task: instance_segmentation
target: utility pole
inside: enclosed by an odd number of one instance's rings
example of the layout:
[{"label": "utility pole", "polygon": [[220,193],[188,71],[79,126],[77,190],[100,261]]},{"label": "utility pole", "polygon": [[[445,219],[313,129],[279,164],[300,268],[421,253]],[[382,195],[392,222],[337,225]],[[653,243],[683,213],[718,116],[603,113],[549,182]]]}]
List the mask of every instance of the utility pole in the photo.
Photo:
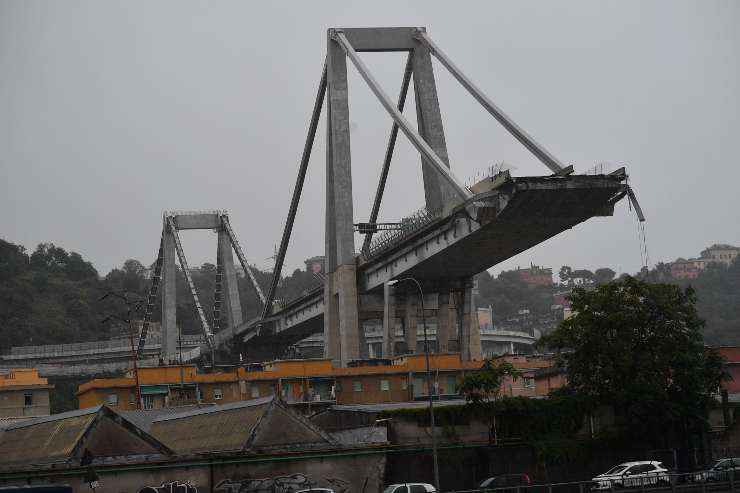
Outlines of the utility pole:
[{"label": "utility pole", "polygon": [[428,391],[428,401],[431,430],[433,461],[434,486],[437,493],[441,492],[440,487],[437,445],[437,440],[435,430],[435,421],[433,400],[436,388],[431,377],[430,365],[429,346],[424,304],[424,294],[420,283],[415,277],[408,277],[389,281],[387,285],[392,286],[402,282],[411,282],[417,287],[420,297],[421,311],[423,327],[427,385]]},{"label": "utility pole", "polygon": [[105,323],[112,319],[116,319],[127,324],[128,328],[131,351],[132,367],[135,380],[136,392],[136,409],[141,409],[142,405],[142,400],[137,361],[138,360],[137,351],[134,342],[134,332],[132,316],[133,311],[141,311],[143,300],[131,300],[128,295],[127,291],[118,292],[110,291],[97,300],[102,301],[110,296],[113,296],[123,300],[127,307],[126,318],[111,314],[100,322]]}]

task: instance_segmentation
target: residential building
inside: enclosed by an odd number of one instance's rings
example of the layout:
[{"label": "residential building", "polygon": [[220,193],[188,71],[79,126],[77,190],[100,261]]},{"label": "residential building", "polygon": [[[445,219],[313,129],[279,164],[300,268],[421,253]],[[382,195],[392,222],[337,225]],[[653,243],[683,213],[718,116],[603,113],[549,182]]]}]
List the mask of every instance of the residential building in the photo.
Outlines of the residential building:
[{"label": "residential building", "polygon": [[[347,367],[334,367],[330,359],[281,360],[247,367],[225,368],[209,373],[202,373],[194,365],[142,368],[138,370],[139,384],[143,409],[156,409],[196,403],[225,404],[244,400],[278,395],[288,404],[307,413],[332,404],[354,404],[400,402],[426,398],[428,394],[424,354],[412,354],[389,359],[361,360]],[[136,380],[130,371],[127,376],[119,378],[95,379],[80,385],[78,392],[80,408],[104,404],[119,410],[136,410]],[[433,392],[443,400],[459,396],[458,387],[466,372],[476,371],[481,363],[461,361],[459,353],[430,354]],[[552,366],[552,359],[540,357],[507,355],[499,358],[510,362],[524,373],[524,378],[504,382],[503,392],[508,395],[535,396],[534,370]]]},{"label": "residential building", "polygon": [[525,283],[530,289],[540,286],[549,286],[553,284],[552,275],[552,268],[545,268],[532,264],[531,263],[530,268],[525,268],[523,269],[518,267],[515,271],[521,281]]},{"label": "residential building", "polygon": [[716,263],[720,263],[726,266],[730,266],[740,253],[740,247],[727,244],[713,244],[701,252],[701,257],[709,262]]},{"label": "residential building", "polygon": [[37,369],[27,369],[0,369],[0,418],[23,418],[50,415],[50,408],[49,391],[55,387],[49,384],[47,379],[40,377]]},{"label": "residential building", "polygon": [[706,259],[697,259],[693,258],[689,259],[679,258],[670,264],[671,276],[674,279],[693,279],[699,276],[699,275],[704,269],[706,265]]},{"label": "residential building", "polygon": [[740,254],[740,247],[726,244],[713,244],[702,251],[700,258],[679,258],[669,264],[672,279],[696,279],[708,264],[720,264],[729,267]]}]

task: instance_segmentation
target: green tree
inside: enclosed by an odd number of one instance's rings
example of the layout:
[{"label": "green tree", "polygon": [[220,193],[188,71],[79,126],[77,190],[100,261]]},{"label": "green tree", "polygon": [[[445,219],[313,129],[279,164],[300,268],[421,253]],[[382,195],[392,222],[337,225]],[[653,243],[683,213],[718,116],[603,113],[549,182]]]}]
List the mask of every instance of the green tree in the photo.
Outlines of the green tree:
[{"label": "green tree", "polygon": [[640,438],[665,439],[688,436],[689,432],[700,430],[706,424],[705,416],[713,394],[726,376],[720,356],[715,351],[705,348],[701,333],[703,323],[697,314],[695,306],[696,299],[692,289],[682,290],[675,285],[647,283],[628,276],[625,280],[605,284],[590,290],[575,288],[570,296],[574,316],[562,322],[557,330],[540,340],[540,344],[557,351],[559,364],[567,369],[568,390],[613,407],[626,432]]},{"label": "green tree", "polygon": [[[508,361],[497,362],[488,357],[483,363],[480,370],[469,373],[463,378],[459,389],[465,396],[467,401],[478,406],[487,406],[490,418],[489,427],[489,438],[493,443],[497,443],[498,439],[496,403],[500,396],[505,379],[509,377],[516,381],[522,374]],[[494,405],[487,405],[493,403]]]},{"label": "green tree", "polygon": [[603,284],[612,281],[616,275],[616,272],[610,268],[600,268],[595,270],[593,274],[594,276],[594,281],[598,284]]}]

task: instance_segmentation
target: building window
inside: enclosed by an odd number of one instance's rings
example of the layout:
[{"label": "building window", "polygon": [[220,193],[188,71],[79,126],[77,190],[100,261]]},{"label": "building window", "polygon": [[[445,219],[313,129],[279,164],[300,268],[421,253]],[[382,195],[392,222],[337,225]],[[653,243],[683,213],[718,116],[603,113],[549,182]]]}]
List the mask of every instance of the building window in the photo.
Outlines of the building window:
[{"label": "building window", "polygon": [[390,389],[390,387],[389,380],[385,379],[381,379],[380,384],[380,390],[383,391],[389,391]]},{"label": "building window", "polygon": [[523,380],[524,387],[527,388],[532,387],[533,383],[533,379],[529,377],[524,377]]},{"label": "building window", "polygon": [[143,396],[143,405],[144,409],[153,409],[154,405],[154,400],[152,395],[147,395]]},{"label": "building window", "polygon": [[133,392],[129,392],[129,404],[131,405],[135,405],[136,403],[136,393],[132,391]]},{"label": "building window", "polygon": [[214,399],[217,400],[221,400],[223,397],[222,390],[219,388],[215,388],[213,391]]},{"label": "building window", "polygon": [[407,390],[408,388],[408,383],[407,379],[403,378],[401,382],[401,389],[403,390]]},{"label": "building window", "polygon": [[353,382],[353,391],[357,392],[361,392],[362,390],[362,382],[358,380],[354,381]]},{"label": "building window", "polygon": [[33,405],[33,394],[31,393],[25,393],[24,396],[24,406],[28,407]]},{"label": "building window", "polygon": [[260,396],[259,387],[256,385],[252,385],[251,388],[251,397],[253,398],[257,398]]},{"label": "building window", "polygon": [[108,400],[107,401],[109,405],[116,406],[118,405],[118,394],[114,393],[108,396]]}]

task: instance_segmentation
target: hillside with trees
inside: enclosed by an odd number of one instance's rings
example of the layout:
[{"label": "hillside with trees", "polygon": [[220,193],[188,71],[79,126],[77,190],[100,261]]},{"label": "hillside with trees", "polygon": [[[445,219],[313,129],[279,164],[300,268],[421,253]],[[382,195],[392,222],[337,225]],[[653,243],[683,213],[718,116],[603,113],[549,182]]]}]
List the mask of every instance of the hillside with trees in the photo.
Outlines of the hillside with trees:
[{"label": "hillside with trees", "polygon": [[[96,269],[78,253],[68,251],[51,243],[41,244],[30,254],[21,246],[0,239],[0,351],[7,352],[11,346],[55,344],[107,339],[112,328],[100,322],[111,314],[120,314],[123,308],[117,299],[98,300],[107,292],[124,290],[142,298],[147,294],[151,281],[145,277],[146,267],[140,261],[127,259],[122,266],[101,277]],[[178,283],[177,316],[184,333],[199,333],[201,328],[186,286],[184,275],[178,270]],[[212,313],[216,266],[207,262],[191,273],[204,309],[209,319]],[[291,299],[318,285],[319,281],[310,273],[297,269],[292,275],[282,279],[279,285],[278,298]],[[238,282],[245,319],[259,315],[261,307],[250,283],[241,275]],[[272,275],[255,268],[255,275],[263,290],[267,287]],[[154,312],[154,321],[160,320],[159,303]]]},{"label": "hillside with trees", "polygon": [[[21,246],[0,239],[0,351],[7,352],[12,345],[33,345],[88,341],[108,338],[111,328],[100,323],[108,314],[120,312],[122,308],[116,300],[97,301],[109,290],[124,290],[144,298],[150,285],[145,264],[131,258],[101,277],[93,265],[76,252],[70,252],[51,243],[40,244],[31,254]],[[483,307],[493,306],[494,323],[500,324],[526,310],[535,318],[552,319],[556,293],[567,293],[575,287],[596,287],[614,280],[616,273],[608,267],[591,270],[562,266],[555,274],[554,284],[528,286],[515,271],[502,272],[496,277],[485,271],[476,276],[478,288],[476,304]],[[695,279],[671,279],[671,269],[665,264],[658,264],[654,269],[638,273],[636,277],[649,281],[675,284],[683,288],[692,287],[696,293],[698,314],[706,323],[703,330],[706,342],[711,345],[740,345],[740,261],[728,267],[712,263]],[[296,269],[292,274],[280,280],[277,299],[290,300],[321,284],[312,272]],[[184,333],[200,333],[200,325],[187,291],[184,275],[178,270],[177,316]],[[211,318],[216,267],[209,262],[191,272],[207,317]],[[238,285],[245,319],[257,316],[261,307],[252,287],[244,276],[239,276]],[[272,274],[253,267],[257,279],[264,291],[270,282]],[[158,303],[153,316],[157,322],[160,317]]]}]

